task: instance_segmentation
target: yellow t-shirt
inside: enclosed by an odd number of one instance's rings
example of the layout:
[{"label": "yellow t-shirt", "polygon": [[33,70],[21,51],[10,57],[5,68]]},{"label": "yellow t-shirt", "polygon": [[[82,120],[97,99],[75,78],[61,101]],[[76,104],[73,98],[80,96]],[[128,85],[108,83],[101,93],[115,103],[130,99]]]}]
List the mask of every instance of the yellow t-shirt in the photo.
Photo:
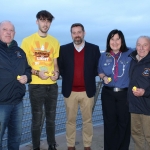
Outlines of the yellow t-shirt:
[{"label": "yellow t-shirt", "polygon": [[[40,37],[38,33],[35,33],[30,36],[23,39],[21,46],[21,48],[25,51],[29,65],[34,69],[37,70],[44,70],[50,73],[50,72],[54,71],[54,59],[57,58],[58,58],[59,54],[60,45],[57,39],[56,39],[50,35],[47,35],[47,37]],[[56,81],[52,81],[49,77],[47,80],[43,80],[38,77],[39,76],[33,75],[32,76],[32,82],[29,84],[52,84],[56,83]]]}]

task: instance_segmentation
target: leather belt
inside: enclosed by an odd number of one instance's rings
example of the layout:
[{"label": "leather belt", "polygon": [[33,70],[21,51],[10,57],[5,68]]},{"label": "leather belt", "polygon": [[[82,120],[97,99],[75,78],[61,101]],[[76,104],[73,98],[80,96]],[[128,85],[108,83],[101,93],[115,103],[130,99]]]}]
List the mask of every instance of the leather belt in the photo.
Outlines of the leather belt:
[{"label": "leather belt", "polygon": [[127,89],[129,88],[122,88],[112,87],[104,86],[105,88],[114,92],[125,91],[129,90]]}]

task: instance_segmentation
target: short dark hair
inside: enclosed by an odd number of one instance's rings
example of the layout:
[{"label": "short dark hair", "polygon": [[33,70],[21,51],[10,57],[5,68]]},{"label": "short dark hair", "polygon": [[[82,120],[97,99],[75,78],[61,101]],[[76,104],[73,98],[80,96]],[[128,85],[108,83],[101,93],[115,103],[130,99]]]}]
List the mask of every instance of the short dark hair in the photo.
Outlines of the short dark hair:
[{"label": "short dark hair", "polygon": [[120,35],[119,36],[120,39],[121,37],[121,44],[120,51],[122,52],[126,52],[128,49],[126,45],[125,39],[123,34],[122,31],[115,29],[111,31],[108,35],[106,45],[106,52],[110,52],[111,50],[110,46],[109,42],[110,44],[110,39],[116,34]]},{"label": "short dark hair", "polygon": [[84,30],[84,26],[80,23],[75,23],[71,25],[71,27],[70,31],[72,32],[72,28],[75,27],[76,27],[80,26],[82,29],[83,32]]},{"label": "short dark hair", "polygon": [[51,23],[54,18],[54,16],[49,12],[45,10],[42,10],[38,12],[36,16],[37,19],[46,19],[50,21]]}]

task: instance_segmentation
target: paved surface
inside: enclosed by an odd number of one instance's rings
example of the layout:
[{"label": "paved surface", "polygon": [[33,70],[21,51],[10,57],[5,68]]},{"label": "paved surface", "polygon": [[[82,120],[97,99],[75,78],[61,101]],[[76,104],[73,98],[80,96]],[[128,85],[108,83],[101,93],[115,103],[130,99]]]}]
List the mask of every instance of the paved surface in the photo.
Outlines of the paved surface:
[{"label": "paved surface", "polygon": [[[105,149],[103,147],[104,138],[103,140],[103,125],[99,126],[95,126],[94,129],[94,134],[91,148],[93,149],[91,150],[101,150]],[[65,134],[61,134],[63,135],[56,136],[56,140],[58,144],[57,149],[58,150],[67,150],[67,148]],[[84,150],[83,146],[82,137],[82,132],[80,129],[78,132],[77,130],[76,139],[76,150]],[[48,150],[48,148],[46,140],[42,140],[41,143],[41,150]],[[32,145],[30,144],[22,146],[21,146],[20,150],[32,150]],[[133,142],[131,138],[131,141],[129,150],[134,150],[133,146]]]}]

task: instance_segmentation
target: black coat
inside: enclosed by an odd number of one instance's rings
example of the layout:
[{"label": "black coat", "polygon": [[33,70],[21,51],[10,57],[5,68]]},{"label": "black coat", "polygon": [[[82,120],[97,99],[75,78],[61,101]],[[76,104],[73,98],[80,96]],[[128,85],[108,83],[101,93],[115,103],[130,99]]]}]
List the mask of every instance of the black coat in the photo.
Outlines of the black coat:
[{"label": "black coat", "polygon": [[28,64],[27,61],[26,56],[23,50],[17,45],[16,41],[12,41],[8,48],[7,44],[0,41],[0,105],[5,104],[16,104],[20,102],[25,94],[26,90],[26,89],[25,85],[20,83],[17,79],[17,76],[20,75],[26,75],[28,79],[27,83],[31,81],[31,68]]},{"label": "black coat", "polygon": [[[130,66],[129,74],[130,78],[130,82],[128,90],[129,109],[130,112],[133,113],[141,114],[150,115],[150,53],[140,61],[139,62],[137,61],[136,56],[137,52],[135,51],[132,53],[131,54],[132,60]],[[145,89],[145,92],[143,96],[138,97],[134,96],[132,90],[133,86],[136,86],[137,88],[141,88]]]},{"label": "black coat", "polygon": [[[74,48],[75,50],[73,43],[69,43],[60,47],[60,52],[58,60],[59,70],[60,70],[60,74],[62,77],[62,93],[66,98],[70,96],[72,89],[73,80],[74,72]],[[96,91],[96,87],[95,78],[98,74],[97,70],[99,57],[100,57],[100,51],[98,46],[90,43],[85,42],[85,46],[84,63],[84,76],[85,86],[86,92],[88,97],[93,97]]]}]

